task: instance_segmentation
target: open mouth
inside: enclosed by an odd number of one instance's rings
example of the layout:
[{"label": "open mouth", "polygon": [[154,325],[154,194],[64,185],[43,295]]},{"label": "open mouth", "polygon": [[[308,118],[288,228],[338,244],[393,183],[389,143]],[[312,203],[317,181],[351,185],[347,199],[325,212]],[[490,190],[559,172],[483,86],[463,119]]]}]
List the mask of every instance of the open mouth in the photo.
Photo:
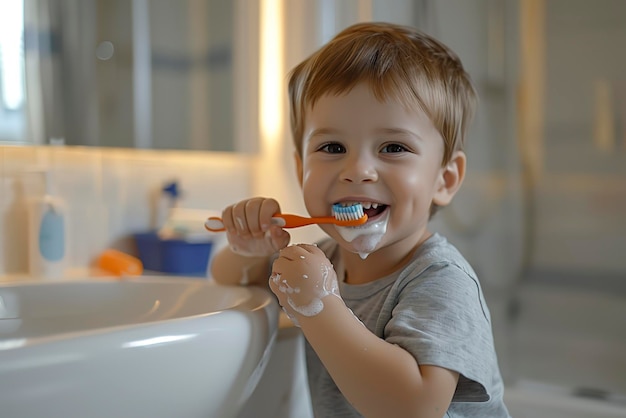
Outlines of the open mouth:
[{"label": "open mouth", "polygon": [[375,218],[381,214],[386,210],[388,206],[383,204],[373,203],[362,203],[364,211],[364,212],[368,217],[370,220]]}]

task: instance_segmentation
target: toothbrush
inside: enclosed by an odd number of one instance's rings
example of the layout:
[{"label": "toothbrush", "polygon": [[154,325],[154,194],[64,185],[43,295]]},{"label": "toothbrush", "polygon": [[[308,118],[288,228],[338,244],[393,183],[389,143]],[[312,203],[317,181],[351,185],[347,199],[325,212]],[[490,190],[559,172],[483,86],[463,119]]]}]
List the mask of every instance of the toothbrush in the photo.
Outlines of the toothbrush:
[{"label": "toothbrush", "polygon": [[[362,204],[358,203],[350,206],[343,206],[339,204],[333,205],[333,216],[325,217],[315,217],[309,218],[296,215],[286,214],[275,214],[272,218],[272,223],[285,228],[292,228],[315,224],[333,224],[339,226],[356,226],[364,224],[368,218],[363,209]],[[204,225],[207,230],[213,232],[219,232],[226,231],[222,219],[218,217],[210,217],[205,221]]]}]

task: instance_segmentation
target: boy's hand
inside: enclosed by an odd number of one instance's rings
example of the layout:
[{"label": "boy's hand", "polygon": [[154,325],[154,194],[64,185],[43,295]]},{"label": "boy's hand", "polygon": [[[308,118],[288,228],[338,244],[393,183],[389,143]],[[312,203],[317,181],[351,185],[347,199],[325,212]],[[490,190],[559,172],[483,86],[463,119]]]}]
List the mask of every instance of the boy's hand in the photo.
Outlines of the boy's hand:
[{"label": "boy's hand", "polygon": [[305,316],[314,316],[320,313],[324,307],[323,298],[329,295],[339,296],[336,273],[331,263],[322,251],[314,245],[299,244],[289,246],[281,250],[279,256],[274,262],[269,282],[270,288],[278,298],[280,304],[294,323],[298,325],[296,318],[297,314]]},{"label": "boy's hand", "polygon": [[227,207],[222,213],[222,220],[227,232],[227,237],[232,251],[238,254],[251,257],[261,257],[270,256],[288,245],[291,236],[280,227],[272,224],[271,219],[273,215],[280,212],[280,206],[276,200],[267,198],[252,198]]}]

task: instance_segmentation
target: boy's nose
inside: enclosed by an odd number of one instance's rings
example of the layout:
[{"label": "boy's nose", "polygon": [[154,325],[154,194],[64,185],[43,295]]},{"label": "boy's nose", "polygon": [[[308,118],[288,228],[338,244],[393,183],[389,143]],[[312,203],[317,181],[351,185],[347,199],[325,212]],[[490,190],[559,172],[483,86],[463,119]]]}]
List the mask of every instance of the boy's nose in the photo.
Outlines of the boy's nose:
[{"label": "boy's nose", "polygon": [[346,163],[341,174],[341,179],[346,182],[354,183],[369,182],[375,182],[378,178],[378,174],[373,164],[366,158],[355,158],[346,162]]}]

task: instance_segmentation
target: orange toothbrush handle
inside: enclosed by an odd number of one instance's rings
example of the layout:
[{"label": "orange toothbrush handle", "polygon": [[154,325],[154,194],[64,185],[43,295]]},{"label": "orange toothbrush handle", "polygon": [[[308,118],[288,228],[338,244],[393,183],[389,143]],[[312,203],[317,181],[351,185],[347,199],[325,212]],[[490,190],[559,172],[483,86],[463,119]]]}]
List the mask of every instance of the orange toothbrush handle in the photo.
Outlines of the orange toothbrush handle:
[{"label": "orange toothbrush handle", "polygon": [[278,218],[284,220],[284,225],[281,225],[279,220],[277,224],[285,228],[294,228],[308,225],[324,223],[338,223],[337,219],[333,217],[323,217],[309,218],[296,215],[288,214],[275,214],[272,218]]},{"label": "orange toothbrush handle", "polygon": [[273,219],[284,219],[284,225],[277,222],[278,225],[287,228],[292,228],[315,224],[334,224],[340,226],[357,226],[363,224],[367,221],[367,214],[358,219],[354,220],[339,220],[332,216],[326,217],[316,217],[310,218],[289,214],[274,214]]},{"label": "orange toothbrush handle", "polygon": [[[293,228],[315,224],[333,224],[341,226],[357,226],[363,224],[367,221],[367,214],[356,220],[339,220],[334,217],[316,217],[310,218],[289,214],[275,214],[272,218],[273,223],[283,228]],[[208,231],[215,232],[220,232],[225,231],[222,219],[218,217],[210,217],[205,222],[205,227]]]}]

